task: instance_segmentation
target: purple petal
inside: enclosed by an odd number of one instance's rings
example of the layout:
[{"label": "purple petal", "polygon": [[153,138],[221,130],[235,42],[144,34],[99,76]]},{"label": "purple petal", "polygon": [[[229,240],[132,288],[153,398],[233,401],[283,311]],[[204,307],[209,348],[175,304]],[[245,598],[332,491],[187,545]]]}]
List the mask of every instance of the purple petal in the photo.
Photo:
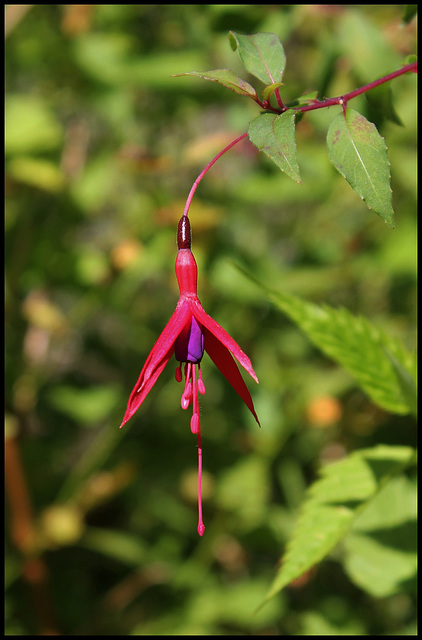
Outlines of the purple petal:
[{"label": "purple petal", "polygon": [[204,351],[204,336],[201,327],[193,315],[190,326],[186,327],[179,335],[175,342],[175,356],[178,361],[183,362],[199,363],[202,359]]},{"label": "purple petal", "polygon": [[253,369],[252,364],[249,358],[242,350],[232,337],[210,316],[205,312],[199,300],[196,300],[192,306],[192,310],[196,318],[203,328],[203,330],[206,329],[233,354],[238,361],[254,380],[258,383],[258,379]]}]

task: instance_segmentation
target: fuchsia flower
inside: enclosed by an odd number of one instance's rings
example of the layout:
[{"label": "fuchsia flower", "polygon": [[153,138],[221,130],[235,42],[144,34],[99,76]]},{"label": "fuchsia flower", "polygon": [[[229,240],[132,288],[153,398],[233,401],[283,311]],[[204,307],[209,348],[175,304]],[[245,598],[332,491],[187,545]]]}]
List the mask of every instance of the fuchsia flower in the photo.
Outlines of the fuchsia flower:
[{"label": "fuchsia flower", "polygon": [[125,424],[139,408],[174,353],[179,362],[175,375],[177,381],[181,383],[184,375],[185,383],[181,399],[181,408],[186,409],[192,404],[193,412],[190,424],[192,433],[197,434],[198,440],[198,533],[202,536],[205,528],[202,519],[201,480],[202,476],[202,456],[198,394],[205,394],[200,365],[205,350],[250,410],[255,419],[259,423],[250,394],[234,360],[232,354],[258,384],[258,379],[254,371],[250,360],[233,339],[216,321],[205,312],[197,296],[197,265],[191,250],[191,237],[190,224],[187,215],[183,215],[178,226],[178,250],[175,267],[180,293],[180,298],[173,314],[152,349],[142,369],[137,382],[130,396],[125,414],[121,426]]}]

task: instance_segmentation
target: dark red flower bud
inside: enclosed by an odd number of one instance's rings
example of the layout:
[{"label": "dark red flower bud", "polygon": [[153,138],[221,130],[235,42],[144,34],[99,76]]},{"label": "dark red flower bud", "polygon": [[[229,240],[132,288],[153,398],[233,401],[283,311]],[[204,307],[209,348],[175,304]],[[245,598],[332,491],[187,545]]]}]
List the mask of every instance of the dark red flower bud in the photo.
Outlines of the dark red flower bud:
[{"label": "dark red flower bud", "polygon": [[178,225],[177,236],[177,243],[178,249],[191,249],[191,231],[190,222],[188,216],[183,215],[179,221]]}]

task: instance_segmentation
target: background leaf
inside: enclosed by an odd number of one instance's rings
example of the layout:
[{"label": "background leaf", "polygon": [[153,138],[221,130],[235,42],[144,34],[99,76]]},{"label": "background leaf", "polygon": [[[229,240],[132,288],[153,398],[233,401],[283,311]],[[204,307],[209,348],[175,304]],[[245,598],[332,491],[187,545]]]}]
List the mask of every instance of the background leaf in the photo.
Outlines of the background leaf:
[{"label": "background leaf", "polygon": [[403,470],[413,459],[413,450],[405,447],[390,447],[381,445],[374,448],[354,452],[345,459],[327,466],[321,470],[321,478],[311,486],[308,498],[303,506],[294,534],[290,541],[280,569],[267,596],[269,598],[324,558],[343,537],[364,505],[366,506],[389,478]]},{"label": "background leaf", "polygon": [[274,161],[276,165],[290,177],[297,182],[301,182],[296,152],[295,129],[295,114],[291,111],[287,111],[280,115],[276,115],[268,113],[261,114],[250,123],[248,132],[249,138],[256,147]]},{"label": "background leaf", "polygon": [[408,413],[414,411],[414,401],[409,399],[409,394],[404,388],[391,361],[391,354],[414,382],[416,359],[405,349],[401,342],[387,335],[365,318],[354,316],[344,308],[335,309],[325,305],[319,306],[302,300],[291,294],[273,291],[264,285],[260,284],[279,309],[288,315],[306,334],[311,341],[326,354],[345,368],[354,378],[371,399],[381,407],[394,413]]},{"label": "background leaf", "polygon": [[266,85],[277,83],[281,81],[285,66],[286,60],[283,46],[280,41],[278,36],[272,33],[259,33],[252,35],[244,35],[230,31],[229,38],[233,50],[238,49],[240,57],[247,71],[259,79]]},{"label": "background leaf", "polygon": [[380,598],[391,596],[401,588],[402,583],[416,579],[417,567],[417,495],[416,478],[405,475],[399,475],[388,482],[370,502],[360,511],[344,541],[345,563],[345,570],[353,582],[372,596]]},{"label": "background leaf", "polygon": [[384,140],[379,134],[374,124],[370,123],[367,119],[356,111],[347,107],[345,116],[342,112],[336,116],[330,125],[327,135],[327,140],[330,161],[346,179],[357,194],[365,201],[369,208],[374,210],[389,226],[393,227],[394,215],[392,204],[392,194],[390,184],[390,165]]},{"label": "background leaf", "polygon": [[21,96],[16,94],[8,96],[5,102],[5,150],[7,156],[13,154],[44,151],[57,148],[63,140],[63,131],[58,119],[46,103],[36,96]]}]

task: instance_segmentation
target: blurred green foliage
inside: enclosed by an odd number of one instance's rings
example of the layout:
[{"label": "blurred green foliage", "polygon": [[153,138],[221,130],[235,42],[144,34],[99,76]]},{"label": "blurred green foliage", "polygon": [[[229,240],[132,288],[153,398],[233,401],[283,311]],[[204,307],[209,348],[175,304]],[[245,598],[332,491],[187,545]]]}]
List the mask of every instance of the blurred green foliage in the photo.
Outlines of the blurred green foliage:
[{"label": "blurred green foliage", "polygon": [[[415,419],[384,412],[357,388],[352,378],[327,358],[234,266],[238,263],[274,288],[363,315],[414,350],[416,303],[416,77],[403,75],[388,86],[401,126],[379,110],[379,102],[360,96],[351,105],[375,122],[389,149],[396,225],[393,231],[370,212],[331,166],[324,139],[336,108],[306,114],[297,127],[297,145],[303,185],[294,184],[245,140],[219,160],[199,187],[192,205],[193,248],[199,267],[199,294],[205,308],[250,355],[261,384],[249,387],[263,428],[259,431],[246,408],[208,359],[202,364],[207,393],[202,400],[205,535],[201,540],[196,533],[196,441],[190,432],[188,416],[180,408],[181,390],[168,366],[139,412],[124,429],[118,429],[129,394],[149,351],[173,310],[178,296],[174,273],[176,224],[193,180],[214,155],[244,130],[258,113],[254,104],[214,84],[172,74],[227,67],[242,76],[242,65],[228,44],[228,33],[276,32],[285,47],[287,62],[282,95],[285,103],[312,89],[326,96],[340,95],[397,68],[416,48],[415,20],[402,22],[402,5],[6,5],[6,438],[18,447],[31,503],[35,540],[28,555],[21,553],[13,524],[21,504],[8,500],[6,524],[6,635],[43,634],[40,613],[63,635],[415,635],[415,584],[398,589],[369,589],[369,578],[356,568],[357,546],[370,557],[373,552],[358,527],[348,542],[348,565],[343,564],[344,549],[336,549],[328,560],[254,612],[267,592],[295,523],[305,489],[314,481],[319,467],[352,451],[380,443],[415,446]],[[32,606],[28,558],[45,562],[48,613]],[[411,502],[413,493],[404,485],[399,488]]]}]

